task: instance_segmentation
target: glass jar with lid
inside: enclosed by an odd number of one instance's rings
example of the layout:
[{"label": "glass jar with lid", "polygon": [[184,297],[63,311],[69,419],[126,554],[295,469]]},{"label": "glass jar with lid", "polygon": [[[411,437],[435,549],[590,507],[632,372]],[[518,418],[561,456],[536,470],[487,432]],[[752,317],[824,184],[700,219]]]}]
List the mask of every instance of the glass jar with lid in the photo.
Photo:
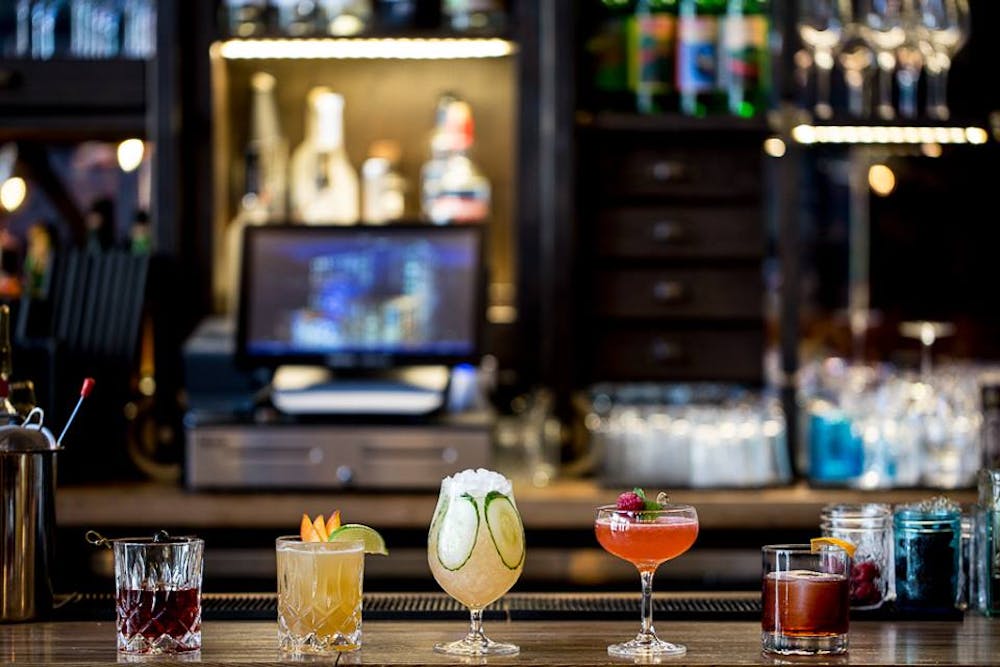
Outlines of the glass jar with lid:
[{"label": "glass jar with lid", "polygon": [[961,506],[943,496],[897,507],[894,514],[894,533],[896,605],[900,611],[942,613],[953,612],[961,600]]},{"label": "glass jar with lid", "polygon": [[982,542],[975,558],[978,566],[977,572],[981,573],[979,596],[982,609],[989,616],[1000,616],[1000,469],[985,468],[980,470],[978,487],[981,512],[982,529],[978,532]]},{"label": "glass jar with lid", "polygon": [[850,603],[852,609],[877,609],[887,601],[893,599],[895,594],[894,579],[892,508],[888,504],[876,503],[846,504],[829,504],[822,509],[820,517],[820,529],[823,536],[845,540],[855,545],[856,549],[852,563],[850,579]]}]

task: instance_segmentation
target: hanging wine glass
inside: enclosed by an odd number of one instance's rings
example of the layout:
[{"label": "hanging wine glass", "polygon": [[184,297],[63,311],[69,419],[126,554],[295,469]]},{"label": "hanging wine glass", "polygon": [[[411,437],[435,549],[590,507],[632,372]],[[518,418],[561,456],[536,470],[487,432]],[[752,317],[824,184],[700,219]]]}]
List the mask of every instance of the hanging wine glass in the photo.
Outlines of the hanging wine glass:
[{"label": "hanging wine glass", "polygon": [[847,100],[848,113],[854,117],[864,117],[869,114],[871,106],[871,76],[875,63],[875,54],[861,34],[858,24],[853,21],[846,25],[842,42],[838,50],[837,60],[843,72],[848,95]]},{"label": "hanging wine glass", "polygon": [[914,4],[915,0],[905,0],[904,11],[904,41],[896,50],[897,67],[896,72],[896,82],[898,90],[898,107],[900,116],[906,118],[916,118],[919,112],[918,93],[918,87],[925,61],[923,51],[921,47],[921,33],[918,22],[918,17]]},{"label": "hanging wine glass", "polygon": [[967,0],[916,0],[916,13],[921,36],[921,43],[926,61],[927,83],[927,103],[926,108],[928,116],[937,120],[947,120],[950,116],[950,111],[947,101],[947,81],[953,57],[964,45],[968,38],[971,19]]},{"label": "hanging wine glass", "polygon": [[895,108],[893,102],[893,77],[896,66],[896,50],[905,41],[905,31],[903,25],[903,9],[901,0],[858,0],[858,20],[864,37],[875,53],[878,67],[878,96],[875,113],[882,119],[891,119],[895,117]]},{"label": "hanging wine glass", "polygon": [[816,80],[816,93],[814,107],[816,117],[829,120],[833,114],[830,98],[830,80],[834,62],[834,52],[841,40],[845,21],[849,16],[849,8],[844,0],[798,0],[798,33],[804,45],[809,51],[814,64]]}]

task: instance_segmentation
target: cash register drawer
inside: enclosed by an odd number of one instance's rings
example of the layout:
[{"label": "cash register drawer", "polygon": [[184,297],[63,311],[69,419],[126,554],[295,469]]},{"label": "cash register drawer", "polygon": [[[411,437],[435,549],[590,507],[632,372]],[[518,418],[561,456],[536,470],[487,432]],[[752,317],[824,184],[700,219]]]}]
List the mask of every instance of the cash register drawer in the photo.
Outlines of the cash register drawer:
[{"label": "cash register drawer", "polygon": [[287,425],[237,424],[201,425],[190,428],[187,435],[186,484],[191,489],[280,488],[295,489],[380,488],[437,490],[442,478],[462,469],[489,466],[491,447],[490,420],[472,424],[433,423],[423,424],[331,424]]}]

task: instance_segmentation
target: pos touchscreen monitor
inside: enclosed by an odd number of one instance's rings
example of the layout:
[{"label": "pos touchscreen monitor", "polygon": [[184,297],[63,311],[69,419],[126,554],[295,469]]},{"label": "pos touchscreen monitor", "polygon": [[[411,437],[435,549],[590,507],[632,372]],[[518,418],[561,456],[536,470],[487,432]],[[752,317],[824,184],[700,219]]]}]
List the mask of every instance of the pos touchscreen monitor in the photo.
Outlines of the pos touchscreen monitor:
[{"label": "pos touchscreen monitor", "polygon": [[236,349],[243,366],[276,368],[285,365],[316,365],[339,371],[364,371],[418,365],[449,365],[477,361],[484,300],[483,235],[480,226],[441,226],[402,224],[385,226],[335,226],[267,225],[248,228],[244,236]]}]

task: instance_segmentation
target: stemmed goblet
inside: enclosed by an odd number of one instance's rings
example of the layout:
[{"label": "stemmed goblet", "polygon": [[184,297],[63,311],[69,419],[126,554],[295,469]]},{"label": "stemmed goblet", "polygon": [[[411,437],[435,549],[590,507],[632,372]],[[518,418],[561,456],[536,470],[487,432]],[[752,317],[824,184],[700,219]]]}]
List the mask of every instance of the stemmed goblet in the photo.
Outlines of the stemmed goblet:
[{"label": "stemmed goblet", "polygon": [[968,38],[970,29],[970,14],[967,0],[915,0],[917,23],[920,29],[926,63],[925,67],[927,74],[927,100],[926,107],[928,116],[937,120],[946,120],[951,116],[947,100],[947,81],[953,57],[964,45]]},{"label": "stemmed goblet", "polygon": [[515,504],[510,481],[499,473],[483,469],[469,469],[444,478],[428,537],[428,562],[435,580],[452,597],[470,609],[471,620],[468,634],[460,640],[435,645],[434,650],[439,653],[476,658],[492,655],[514,655],[520,651],[517,645],[497,642],[486,637],[482,628],[483,609],[507,592],[520,576],[526,556],[523,525]]},{"label": "stemmed goblet", "polygon": [[798,33],[803,43],[810,52],[815,69],[816,91],[815,95],[814,112],[819,119],[829,120],[833,114],[830,98],[830,80],[834,62],[834,52],[841,40],[845,22],[849,17],[849,6],[846,0],[798,0]]},{"label": "stemmed goblet", "polygon": [[895,118],[895,108],[893,104],[893,79],[896,66],[896,50],[904,43],[906,36],[904,28],[902,0],[859,0],[858,5],[857,19],[863,35],[876,54],[876,62],[879,68],[878,81],[878,96],[876,106],[877,115],[885,120]]},{"label": "stemmed goblet", "polygon": [[640,660],[668,656],[676,656],[686,654],[686,646],[658,639],[652,624],[652,582],[654,573],[661,564],[686,552],[695,541],[699,528],[697,512],[692,505],[661,503],[654,503],[659,508],[638,510],[620,509],[622,503],[597,507],[595,529],[597,540],[606,551],[633,564],[639,572],[642,586],[641,607],[641,628],[635,639],[608,646],[610,656]]}]

